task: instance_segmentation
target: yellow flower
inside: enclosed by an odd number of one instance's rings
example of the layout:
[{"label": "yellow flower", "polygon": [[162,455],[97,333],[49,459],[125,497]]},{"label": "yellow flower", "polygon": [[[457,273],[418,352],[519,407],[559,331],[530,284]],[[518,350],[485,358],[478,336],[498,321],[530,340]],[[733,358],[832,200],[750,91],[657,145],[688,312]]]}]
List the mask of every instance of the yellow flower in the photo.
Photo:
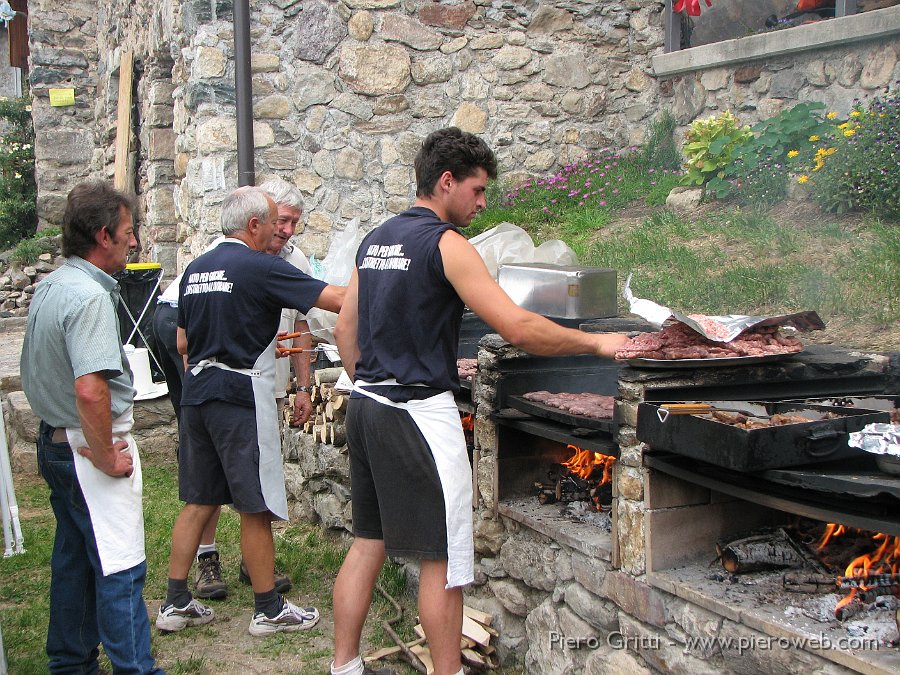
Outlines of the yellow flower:
[{"label": "yellow flower", "polygon": [[835,112],[830,112],[825,116],[829,119],[833,119],[837,117],[837,113]]},{"label": "yellow flower", "polygon": [[799,152],[795,150],[790,150],[787,154],[787,158],[792,158],[798,156]]},{"label": "yellow flower", "polygon": [[829,156],[837,152],[837,148],[835,147],[831,147],[833,148],[828,148],[824,153],[825,156]]},{"label": "yellow flower", "polygon": [[812,135],[809,137],[809,141],[811,142],[815,142],[820,140],[820,137],[817,135]]},{"label": "yellow flower", "polygon": [[837,126],[838,129],[845,129],[849,126],[849,122],[845,122]]},{"label": "yellow flower", "polygon": [[855,130],[851,129],[847,129],[843,132],[846,137],[849,137],[855,134],[856,133]]},{"label": "yellow flower", "polygon": [[803,184],[809,181],[809,176],[807,175],[801,175],[798,179],[798,183]]},{"label": "yellow flower", "polygon": [[860,117],[861,113],[858,111],[852,111],[850,114],[851,117]]}]

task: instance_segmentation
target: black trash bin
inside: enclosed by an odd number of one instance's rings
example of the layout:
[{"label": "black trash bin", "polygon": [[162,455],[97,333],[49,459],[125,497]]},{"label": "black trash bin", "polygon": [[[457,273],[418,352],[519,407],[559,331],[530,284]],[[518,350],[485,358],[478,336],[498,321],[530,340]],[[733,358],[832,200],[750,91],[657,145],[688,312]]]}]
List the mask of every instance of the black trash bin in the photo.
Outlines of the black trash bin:
[{"label": "black trash bin", "polygon": [[146,347],[156,358],[150,358],[151,373],[154,382],[166,379],[158,364],[159,359],[152,327],[153,319],[158,297],[161,293],[160,286],[163,271],[160,263],[129,263],[123,271],[113,275],[119,283],[121,300],[117,309],[121,336],[123,344],[131,344],[137,347]]}]

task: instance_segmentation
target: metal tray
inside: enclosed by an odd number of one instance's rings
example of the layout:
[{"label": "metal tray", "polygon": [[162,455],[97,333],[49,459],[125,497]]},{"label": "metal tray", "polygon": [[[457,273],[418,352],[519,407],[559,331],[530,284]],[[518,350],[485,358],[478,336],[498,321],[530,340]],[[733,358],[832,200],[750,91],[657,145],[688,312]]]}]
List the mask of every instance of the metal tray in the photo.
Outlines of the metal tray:
[{"label": "metal tray", "polygon": [[[827,406],[778,402],[708,401],[716,408],[736,408],[769,414],[782,413],[796,413],[810,418],[809,422],[754,429],[743,429],[716,421],[707,415],[670,415],[661,419],[658,413],[663,402],[639,403],[636,433],[638,439],[656,450],[666,450],[739,472],[751,472],[825,462],[869,454],[847,445],[849,432],[859,431],[867,424],[886,421],[889,417],[887,412],[852,408],[840,409]],[[825,414],[839,412],[839,417],[826,419]]]},{"label": "metal tray", "polygon": [[757,356],[750,356],[698,359],[657,359],[641,358],[627,359],[626,363],[631,366],[637,368],[662,369],[691,369],[701,367],[723,367],[741,365],[751,365],[782,361],[803,353],[801,352],[782,354],[772,354]]},{"label": "metal tray", "polygon": [[579,415],[551,406],[528,400],[521,396],[509,396],[506,402],[508,406],[519,411],[575,427],[599,430],[614,433],[617,429],[617,425],[613,418],[596,418]]}]

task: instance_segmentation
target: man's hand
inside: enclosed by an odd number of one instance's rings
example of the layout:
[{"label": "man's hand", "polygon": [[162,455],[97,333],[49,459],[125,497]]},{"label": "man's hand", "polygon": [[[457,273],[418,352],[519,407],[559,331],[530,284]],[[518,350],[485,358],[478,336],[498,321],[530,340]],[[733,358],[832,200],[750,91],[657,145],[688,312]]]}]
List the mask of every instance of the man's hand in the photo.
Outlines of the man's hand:
[{"label": "man's hand", "polygon": [[298,392],[295,393],[293,413],[291,422],[291,426],[299,426],[308,421],[311,416],[313,409],[311,401],[310,394],[306,392]]},{"label": "man's hand", "polygon": [[118,441],[113,444],[112,453],[103,453],[102,457],[95,454],[90,447],[84,446],[78,448],[78,453],[89,460],[99,470],[112,477],[130,477],[133,472],[133,459],[130,453],[126,452],[129,446],[128,442],[122,441]]},{"label": "man's hand", "polygon": [[619,333],[608,333],[604,334],[596,334],[598,339],[597,350],[597,356],[614,359],[616,352],[630,342],[630,338],[627,335]]}]

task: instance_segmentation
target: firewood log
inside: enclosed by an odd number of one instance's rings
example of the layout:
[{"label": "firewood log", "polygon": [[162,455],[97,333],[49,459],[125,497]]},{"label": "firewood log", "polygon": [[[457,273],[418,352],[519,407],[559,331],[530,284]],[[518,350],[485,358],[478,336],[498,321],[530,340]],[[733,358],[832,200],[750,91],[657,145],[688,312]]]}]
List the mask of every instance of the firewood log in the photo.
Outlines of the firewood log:
[{"label": "firewood log", "polygon": [[334,367],[332,368],[325,368],[314,371],[314,380],[317,386],[327,383],[333,384],[337,381],[344,369],[340,367]]},{"label": "firewood log", "polygon": [[811,574],[807,575],[784,575],[782,579],[783,587],[785,591],[792,592],[813,594],[820,593],[830,593],[836,590],[837,583],[835,577],[824,575]]},{"label": "firewood log", "polygon": [[771,533],[756,535],[733,541],[725,545],[716,545],[717,554],[724,568],[731,573],[744,573],[767,569],[790,567],[799,567],[805,564],[806,559],[783,529]]},{"label": "firewood log", "polygon": [[344,425],[333,423],[329,425],[329,438],[328,443],[336,447],[346,445],[346,433]]}]

